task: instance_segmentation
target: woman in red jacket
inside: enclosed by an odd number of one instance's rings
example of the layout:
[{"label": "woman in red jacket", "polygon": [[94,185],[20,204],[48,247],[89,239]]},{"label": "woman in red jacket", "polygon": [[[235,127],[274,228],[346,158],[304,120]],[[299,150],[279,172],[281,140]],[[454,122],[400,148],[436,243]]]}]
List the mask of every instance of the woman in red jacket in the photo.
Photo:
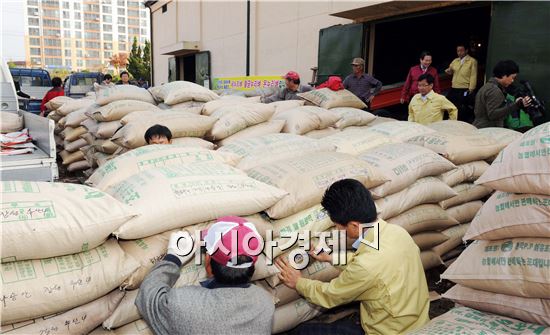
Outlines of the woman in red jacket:
[{"label": "woman in red jacket", "polygon": [[411,67],[409,71],[404,85],[401,94],[401,98],[400,100],[401,104],[408,103],[415,94],[419,93],[418,88],[418,79],[421,75],[426,73],[431,74],[434,78],[434,84],[433,89],[436,93],[440,93],[439,79],[437,69],[430,66],[432,62],[432,57],[431,53],[427,51],[423,51],[420,56],[420,64],[415,66]]},{"label": "woman in red jacket", "polygon": [[40,109],[41,113],[40,114],[41,116],[45,116],[46,106],[44,105],[52,99],[58,96],[64,96],[64,91],[62,87],[62,82],[61,78],[55,76],[52,80],[52,84],[53,88],[48,91],[42,100],[41,106]]}]

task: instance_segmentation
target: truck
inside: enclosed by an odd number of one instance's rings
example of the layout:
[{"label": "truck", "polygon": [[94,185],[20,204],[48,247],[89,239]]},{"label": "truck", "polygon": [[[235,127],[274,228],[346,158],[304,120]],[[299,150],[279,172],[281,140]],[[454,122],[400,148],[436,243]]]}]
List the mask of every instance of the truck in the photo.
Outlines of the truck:
[{"label": "truck", "polygon": [[65,92],[65,96],[73,98],[81,98],[85,96],[89,92],[93,91],[93,87],[94,83],[100,84],[103,80],[103,74],[99,72],[76,72],[78,73],[73,73],[66,78],[64,86]]},{"label": "truck", "polygon": [[40,114],[40,105],[42,100],[45,95],[52,87],[51,78],[49,72],[43,69],[15,68],[10,68],[9,72],[15,84],[15,81],[19,86],[21,91],[30,96],[30,98],[25,98],[19,97],[18,100],[20,109],[36,114]]},{"label": "truck", "polygon": [[52,182],[58,178],[58,169],[56,161],[56,146],[54,138],[54,121],[20,109],[17,95],[11,74],[6,64],[1,64],[0,73],[0,93],[1,109],[2,113],[16,113],[22,116],[24,120],[24,127],[28,129],[34,143],[37,148],[33,153],[27,154],[8,156],[2,156],[0,160],[0,177],[1,181],[10,181],[14,180],[31,181],[48,181]]}]

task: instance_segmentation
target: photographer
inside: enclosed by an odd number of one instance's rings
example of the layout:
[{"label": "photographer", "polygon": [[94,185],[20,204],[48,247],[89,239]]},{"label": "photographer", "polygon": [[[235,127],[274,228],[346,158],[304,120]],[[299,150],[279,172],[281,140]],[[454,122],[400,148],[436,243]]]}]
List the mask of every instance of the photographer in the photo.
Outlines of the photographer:
[{"label": "photographer", "polygon": [[506,104],[506,94],[505,89],[513,83],[519,72],[519,67],[513,60],[499,61],[493,69],[493,77],[479,91],[476,97],[475,110],[474,108],[475,118],[473,125],[478,128],[495,127],[503,127],[505,118],[511,113],[519,111],[523,107],[529,107],[531,104],[531,97],[520,97],[516,99],[514,103]]}]

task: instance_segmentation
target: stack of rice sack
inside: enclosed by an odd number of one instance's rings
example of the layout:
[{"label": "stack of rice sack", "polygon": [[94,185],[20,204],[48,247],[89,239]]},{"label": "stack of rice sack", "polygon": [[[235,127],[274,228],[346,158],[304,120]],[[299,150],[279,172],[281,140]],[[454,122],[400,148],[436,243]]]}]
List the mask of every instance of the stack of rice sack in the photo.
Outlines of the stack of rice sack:
[{"label": "stack of rice sack", "polygon": [[[471,220],[481,205],[479,201],[491,194],[492,190],[482,185],[477,185],[473,183],[488,167],[486,160],[496,155],[505,146],[492,138],[479,132],[476,128],[469,124],[458,121],[442,121],[427,125],[432,132],[418,135],[408,139],[407,143],[423,147],[447,159],[457,166],[437,177],[455,192],[455,197],[439,200],[439,206],[445,210],[458,223],[467,225]],[[468,226],[453,227],[439,232],[439,243],[430,246],[433,259],[439,260],[439,258],[461,244],[461,238]],[[382,124],[381,126],[394,124],[390,122]]]},{"label": "stack of rice sack", "polygon": [[[165,255],[169,235],[176,229],[184,229],[193,234],[206,228],[217,218],[228,215],[242,216],[255,223],[260,233],[265,236],[265,231],[270,228],[270,223],[263,219],[258,213],[272,206],[286,194],[284,191],[257,181],[249,177],[243,172],[233,167],[239,162],[239,157],[234,154],[213,151],[197,147],[193,148],[176,145],[151,145],[135,149],[117,157],[97,169],[87,182],[111,194],[117,199],[131,206],[140,215],[127,222],[113,233],[120,239],[121,248],[140,262],[140,267],[120,286],[129,291],[111,317],[103,323],[106,328],[117,328],[138,320],[140,316],[134,304],[140,284],[153,265]],[[206,273],[203,266],[191,262],[182,268],[182,275],[175,287],[197,284],[205,279]],[[254,280],[264,279],[278,273],[274,266],[268,266],[265,257],[261,257],[256,266]]]},{"label": "stack of rice sack", "polygon": [[502,150],[492,164],[475,183],[496,190],[479,211],[473,220],[463,239],[475,240],[447,270],[442,277],[458,284],[443,296],[466,306],[522,320],[528,322],[550,326],[550,166],[549,162],[550,148],[550,123],[546,123],[530,130]]},{"label": "stack of rice sack", "polygon": [[128,114],[122,117],[119,122],[121,127],[111,139],[115,144],[122,147],[126,150],[137,148],[146,145],[144,135],[147,129],[156,124],[164,125],[171,130],[174,144],[197,146],[208,148],[213,148],[213,144],[202,139],[215,123],[215,118],[199,115],[203,102],[218,99],[217,95],[201,86],[191,83],[178,81],[149,89],[151,99],[150,103],[154,103],[153,99],[162,103],[162,107]]},{"label": "stack of rice sack", "polygon": [[48,102],[47,108],[52,110],[48,115],[49,118],[55,121],[56,125],[54,132],[59,154],[62,160],[62,165],[66,166],[69,172],[87,169],[91,167],[85,159],[84,151],[88,145],[85,139],[87,130],[81,126],[81,122],[86,119],[85,113],[89,110],[94,108],[94,98],[73,99],[66,97],[57,97]]},{"label": "stack of rice sack", "polygon": [[107,161],[126,151],[126,148],[114,142],[113,138],[118,129],[122,127],[121,120],[131,113],[148,113],[155,112],[160,110],[155,104],[154,100],[147,90],[131,85],[121,85],[97,90],[96,95],[96,103],[95,108],[89,110],[85,113],[87,118],[81,122],[81,125],[87,129],[88,133],[86,136],[88,146],[85,155],[90,164],[94,168],[105,163]]},{"label": "stack of rice sack", "polygon": [[[282,133],[269,135],[243,140],[239,140],[221,148],[217,152],[233,152],[243,157],[237,166],[256,180],[284,190],[287,194],[265,211],[270,220],[273,232],[272,236],[277,244],[273,249],[267,244],[264,252],[267,258],[289,257],[284,253],[299,246],[288,234],[300,234],[307,230],[311,232],[322,232],[332,228],[333,224],[320,205],[325,189],[335,181],[346,178],[355,178],[368,187],[378,186],[385,181],[367,163],[347,154],[334,152],[334,146],[324,145],[317,140],[291,134]],[[278,276],[274,275],[257,284],[272,292],[277,307],[273,332],[279,332],[287,330],[319,314],[321,309],[307,303],[294,293],[287,289],[280,282]],[[313,263],[303,270],[304,276],[325,281],[329,281],[340,273],[330,264]],[[298,305],[300,312],[295,313]]]},{"label": "stack of rice sack", "polygon": [[[4,181],[0,188],[2,199],[2,265],[1,269],[2,291],[2,331],[17,334],[41,334],[66,329],[72,333],[87,333],[99,325],[109,316],[124,295],[116,290],[140,265],[135,260],[124,252],[115,239],[109,239],[110,234],[135,216],[135,212],[128,206],[121,203],[102,191],[82,185],[73,184],[38,182]],[[53,317],[43,317],[58,314]]]}]

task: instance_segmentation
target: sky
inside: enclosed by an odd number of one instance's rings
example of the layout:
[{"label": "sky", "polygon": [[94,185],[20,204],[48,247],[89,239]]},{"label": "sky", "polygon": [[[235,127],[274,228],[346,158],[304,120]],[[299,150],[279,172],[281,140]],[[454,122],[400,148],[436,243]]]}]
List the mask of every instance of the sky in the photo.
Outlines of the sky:
[{"label": "sky", "polygon": [[0,57],[3,63],[11,60],[16,61],[25,61],[24,32],[24,13],[26,1],[24,0],[0,0],[0,8],[1,20],[0,35],[1,53]]}]

